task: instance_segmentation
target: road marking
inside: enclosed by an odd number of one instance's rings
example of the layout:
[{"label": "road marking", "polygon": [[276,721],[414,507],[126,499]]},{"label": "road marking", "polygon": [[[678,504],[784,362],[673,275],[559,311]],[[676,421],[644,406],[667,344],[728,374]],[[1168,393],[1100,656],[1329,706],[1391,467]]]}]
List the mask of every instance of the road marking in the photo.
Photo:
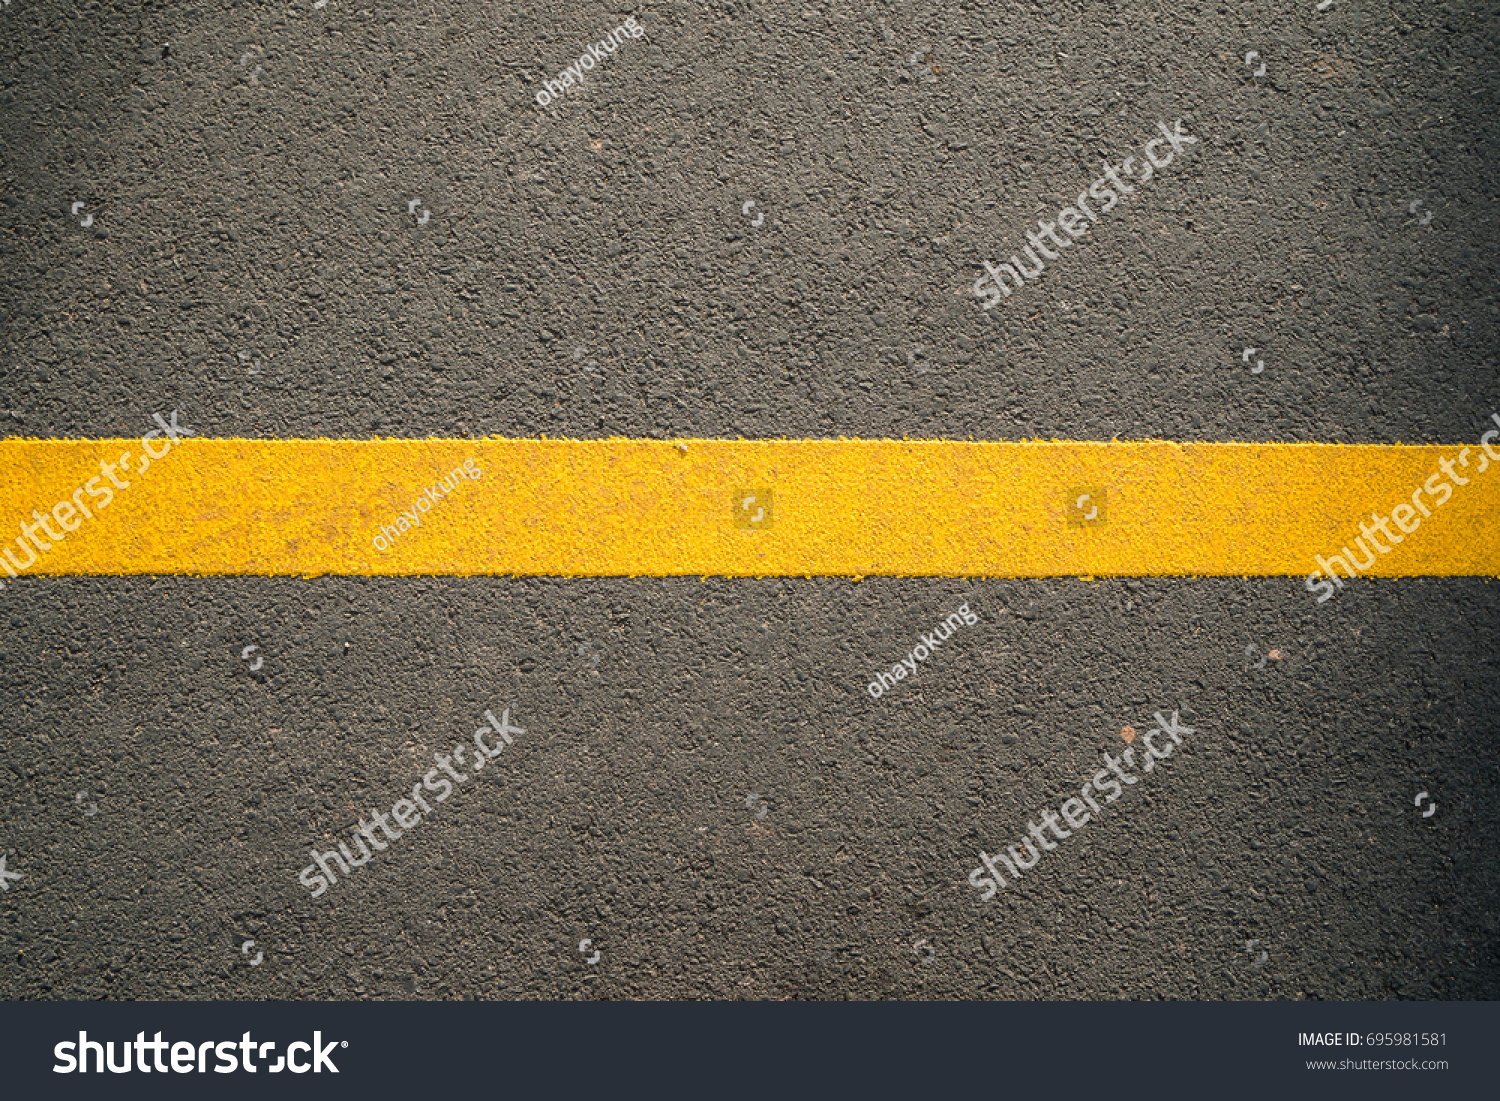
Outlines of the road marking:
[{"label": "road marking", "polygon": [[[180,441],[173,458],[44,553],[26,574],[745,576],[1307,576],[1317,555],[1337,554],[1374,512],[1388,512],[1464,446],[839,440],[692,440],[686,453],[672,440],[264,440],[191,438]],[[1479,475],[1470,462],[1470,483],[1371,568],[1376,576],[1500,576],[1500,544],[1492,530],[1500,505],[1500,471]],[[0,545],[16,550],[20,524],[52,505],[137,440],[0,440]],[[385,553],[371,539],[446,473],[476,457],[484,475],[428,513]],[[1109,524],[1068,524],[1069,487],[1108,486]],[[760,504],[742,516],[743,492],[775,499],[756,526],[746,526]]]}]

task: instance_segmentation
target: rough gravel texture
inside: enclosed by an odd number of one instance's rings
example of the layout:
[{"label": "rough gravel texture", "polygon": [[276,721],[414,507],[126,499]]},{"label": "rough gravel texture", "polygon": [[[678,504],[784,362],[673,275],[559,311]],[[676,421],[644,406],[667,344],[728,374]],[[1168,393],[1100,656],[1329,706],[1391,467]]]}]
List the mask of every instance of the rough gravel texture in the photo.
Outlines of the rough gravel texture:
[{"label": "rough gravel texture", "polygon": [[[0,434],[137,437],[161,409],[212,436],[844,436],[1472,443],[1497,408],[1496,13],[1492,5],[1286,2],[1243,5],[592,5],[124,4],[14,0],[0,10]],[[909,580],[26,578],[0,592],[0,852],[21,876],[0,898],[0,998],[1500,998],[1497,587],[1477,579],[1362,581],[1320,608],[1295,579]],[[1012,842],[1159,710],[1178,710],[1196,734],[1126,797],[990,904],[964,881],[980,850]],[[316,901],[296,881],[309,852],[409,791],[433,759],[504,706],[527,733],[410,834]],[[1101,172],[1178,118],[1200,144],[1115,209],[1036,282],[986,314],[969,287]],[[864,687],[964,600],[980,616],[879,702]],[[645,29],[545,111],[533,95],[632,11]]]}]

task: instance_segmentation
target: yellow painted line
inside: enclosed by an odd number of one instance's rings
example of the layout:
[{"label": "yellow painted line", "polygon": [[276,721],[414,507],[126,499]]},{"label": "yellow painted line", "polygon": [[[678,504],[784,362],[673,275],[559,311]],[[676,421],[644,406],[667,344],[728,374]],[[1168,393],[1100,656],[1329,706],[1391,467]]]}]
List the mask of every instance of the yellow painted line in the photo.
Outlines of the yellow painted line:
[{"label": "yellow painted line", "polygon": [[[129,451],[138,466],[141,440],[0,440],[0,545],[25,560],[20,524],[64,501],[97,502],[89,520],[65,509],[49,523],[61,535],[24,575],[881,575],[926,576],[1196,575],[1305,575],[1359,535],[1358,523],[1401,503],[1466,446],[1469,480],[1427,518],[1369,572],[1380,576],[1500,575],[1500,471],[1480,473],[1478,444],[1442,446],[833,440],[263,440],[184,439],[143,473],[115,472],[123,487],[103,509],[101,464]],[[439,477],[470,460],[482,475],[449,479],[453,491],[443,495]],[[427,512],[413,505],[426,486],[436,489]]]}]

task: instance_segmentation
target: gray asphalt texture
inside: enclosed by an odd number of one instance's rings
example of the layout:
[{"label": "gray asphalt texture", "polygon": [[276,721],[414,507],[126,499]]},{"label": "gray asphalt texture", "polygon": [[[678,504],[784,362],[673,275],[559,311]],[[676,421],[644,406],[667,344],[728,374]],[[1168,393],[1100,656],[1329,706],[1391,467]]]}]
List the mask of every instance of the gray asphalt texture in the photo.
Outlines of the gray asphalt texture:
[{"label": "gray asphalt texture", "polygon": [[[14,0],[0,16],[0,433],[45,437],[139,436],[166,409],[209,436],[888,437],[1473,442],[1500,404],[1496,375],[1496,8],[1445,4],[1070,5],[535,5],[63,5]],[[0,591],[0,850],[14,879],[0,898],[0,998],[1152,998],[1493,999],[1500,995],[1500,779],[1496,766],[1500,590],[1481,579],[1360,580],[1321,607],[1296,579],[218,579],[25,577]],[[1128,795],[988,904],[965,877],[1090,775],[1159,709],[1196,731]],[[1201,142],[1110,213],[1042,278],[986,314],[969,286],[1101,172],[1178,118]],[[494,710],[527,732],[391,848],[315,901],[296,880],[311,845],[328,850],[371,806],[385,809]],[[644,29],[548,110],[532,96],[632,11]],[[880,701],[864,689],[964,600],[979,615]]]}]

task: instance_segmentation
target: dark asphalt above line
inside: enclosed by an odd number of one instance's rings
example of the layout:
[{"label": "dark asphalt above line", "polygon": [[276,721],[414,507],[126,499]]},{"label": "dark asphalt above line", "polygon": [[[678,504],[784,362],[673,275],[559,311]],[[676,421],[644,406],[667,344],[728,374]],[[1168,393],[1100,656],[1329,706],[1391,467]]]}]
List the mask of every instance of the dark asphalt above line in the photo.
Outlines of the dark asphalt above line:
[{"label": "dark asphalt above line", "polygon": [[[791,436],[1447,442],[1466,438],[1495,405],[1496,229],[1487,195],[1495,151],[1496,47],[1485,17],[1459,9],[1275,4],[1223,13],[1078,5],[1067,11],[661,4],[639,14],[645,31],[546,111],[532,96],[615,17],[589,4],[482,14],[461,3],[362,9],[330,5],[188,14],[101,9],[76,19],[54,4],[13,3],[0,53],[0,299],[5,319],[0,398],[12,432],[36,436],[113,436],[141,409],[176,405],[208,436]],[[1177,118],[1201,143],[1119,206],[1042,278],[987,314],[970,288],[986,260],[1003,260],[1086,179]]]}]

